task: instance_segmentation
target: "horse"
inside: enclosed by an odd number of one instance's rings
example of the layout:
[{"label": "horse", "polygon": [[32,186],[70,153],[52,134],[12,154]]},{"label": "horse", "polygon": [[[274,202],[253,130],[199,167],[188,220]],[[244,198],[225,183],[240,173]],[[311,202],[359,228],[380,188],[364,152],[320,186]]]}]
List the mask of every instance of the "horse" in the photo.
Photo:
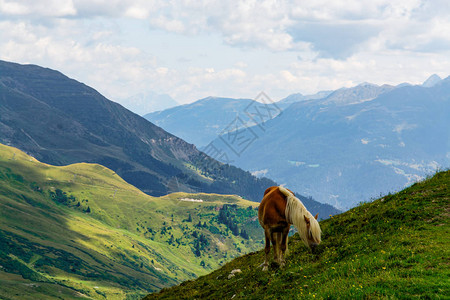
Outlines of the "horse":
[{"label": "horse", "polygon": [[288,234],[292,223],[297,230],[304,244],[314,251],[315,247],[321,242],[321,230],[317,220],[318,214],[314,216],[310,213],[299,199],[294,196],[293,192],[281,186],[272,186],[265,191],[263,198],[259,207],[258,214],[259,223],[263,227],[265,234],[265,260],[263,264],[263,272],[268,270],[270,243],[272,243],[274,250],[274,260],[277,261],[281,269],[285,264],[285,254],[287,250]]}]

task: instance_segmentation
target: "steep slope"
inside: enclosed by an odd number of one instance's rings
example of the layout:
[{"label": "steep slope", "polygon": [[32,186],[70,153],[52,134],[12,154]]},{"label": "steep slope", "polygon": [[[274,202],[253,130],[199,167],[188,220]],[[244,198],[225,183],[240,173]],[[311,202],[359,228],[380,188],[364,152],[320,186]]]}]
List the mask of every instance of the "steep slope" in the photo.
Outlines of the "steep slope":
[{"label": "steep slope", "polygon": [[[219,164],[209,157],[197,150],[194,146],[172,135],[119,105],[105,98],[92,88],[69,78],[56,71],[32,65],[22,65],[0,61],[0,142],[20,148],[40,160],[50,164],[61,165],[82,162],[90,162],[102,164],[116,171],[122,178],[149,194],[157,196],[173,191],[215,192],[220,193],[237,194],[257,202],[265,188],[274,183],[269,180],[260,180],[237,168]],[[172,182],[178,183],[174,188]]]},{"label": "steep slope", "polygon": [[261,248],[262,236],[256,217],[257,203],[248,201],[236,196],[176,193],[159,198],[150,197],[124,181],[113,171],[97,164],[79,164],[57,167],[41,163],[17,149],[0,144],[0,299],[16,299],[61,297],[65,299],[89,297],[97,299],[131,299],[209,272],[234,257]]},{"label": "steep slope", "polygon": [[[449,223],[450,201],[450,170],[437,174],[432,178],[416,184],[399,193],[381,198],[371,203],[366,203],[342,214],[321,222],[323,234],[322,243],[315,254],[311,254],[296,235],[290,241],[286,267],[281,270],[273,264],[268,272],[262,272],[259,266],[263,260],[263,250],[234,260],[220,269],[210,274],[149,296],[144,299],[188,299],[312,299],[447,299],[450,291],[448,260],[450,256]],[[229,278],[229,273],[239,268],[241,272]]]},{"label": "steep slope", "polygon": [[[432,87],[410,86],[400,87],[384,93],[369,101],[356,101],[350,97],[347,104],[341,97],[337,103],[333,101],[329,103],[329,99],[294,103],[278,117],[266,123],[263,133],[258,127],[252,128],[260,138],[256,139],[241,156],[235,158],[235,165],[253,172],[261,172],[280,183],[284,183],[305,195],[311,195],[314,199],[345,209],[352,207],[362,200],[376,197],[380,194],[399,190],[441,167],[450,167],[450,89],[450,77]],[[221,140],[217,138],[216,142],[220,148]]]}]

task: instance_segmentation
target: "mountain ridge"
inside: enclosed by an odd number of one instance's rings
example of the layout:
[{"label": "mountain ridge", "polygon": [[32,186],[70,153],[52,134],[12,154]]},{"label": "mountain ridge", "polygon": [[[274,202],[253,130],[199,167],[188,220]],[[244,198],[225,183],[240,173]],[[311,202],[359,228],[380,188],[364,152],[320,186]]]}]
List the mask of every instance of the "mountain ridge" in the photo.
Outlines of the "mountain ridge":
[{"label": "mountain ridge", "polygon": [[[450,166],[449,155],[450,144],[449,119],[445,116],[450,114],[448,102],[449,100],[450,78],[446,78],[433,87],[409,86],[399,87],[380,94],[374,99],[341,105],[328,104],[320,100],[293,103],[278,117],[266,122],[263,133],[257,126],[251,128],[260,136],[243,154],[235,159],[236,165],[252,172],[264,171],[265,176],[292,187],[322,202],[329,203],[342,209],[348,209],[362,200],[397,190],[422,178],[440,167],[445,168]],[[221,143],[220,139],[216,139],[215,143]]]},{"label": "mountain ridge", "polygon": [[[21,65],[0,60],[0,142],[20,148],[40,160],[52,164],[61,165],[79,162],[99,163],[112,169],[128,182],[149,194],[159,196],[177,191],[194,192],[213,192],[227,194],[237,194],[254,201],[259,201],[266,187],[277,184],[271,180],[254,178],[250,173],[226,164],[219,163],[190,144],[104,97],[100,93],[84,84],[69,78],[60,72],[34,65]],[[327,211],[334,208],[322,206]],[[312,201],[313,205],[321,205]]]},{"label": "mountain ridge", "polygon": [[[246,108],[255,102],[251,99],[241,99],[214,97],[207,97],[188,104],[182,105],[165,110],[144,115],[146,119],[193,144],[200,148],[205,146],[220,134],[233,120],[238,117],[246,124],[252,121],[246,114],[242,113]],[[220,114],[212,114],[209,112],[215,112],[220,110]]]},{"label": "mountain ridge", "polygon": [[[226,131],[220,132],[218,137],[209,143],[224,151],[234,164],[256,175],[263,175],[312,197],[322,203],[328,203],[341,209],[348,209],[364,199],[376,197],[381,193],[392,192],[422,178],[437,168],[450,166],[448,150],[450,137],[448,119],[444,115],[449,114],[448,95],[449,77],[436,82],[431,86],[403,84],[397,86],[362,83],[354,87],[332,91],[326,98],[296,101],[280,106],[283,110],[278,116],[255,126],[247,123],[249,135],[258,137],[238,156],[227,146],[227,138],[231,135]],[[194,134],[198,140],[202,137],[198,128],[192,132],[187,132],[186,127],[201,123],[201,128],[215,124],[217,115],[223,115],[223,106],[215,105],[209,108],[209,121],[202,117],[200,121],[194,116],[189,118],[189,122],[177,123],[179,118],[168,116],[158,124],[165,128],[164,122],[171,122],[178,134],[189,140]],[[206,143],[214,135],[205,134],[207,138],[201,143]],[[186,112],[185,107],[178,107],[179,114]],[[233,114],[228,117],[230,124],[235,117]],[[244,107],[239,116],[246,116]],[[209,99],[203,99],[204,104]]]}]

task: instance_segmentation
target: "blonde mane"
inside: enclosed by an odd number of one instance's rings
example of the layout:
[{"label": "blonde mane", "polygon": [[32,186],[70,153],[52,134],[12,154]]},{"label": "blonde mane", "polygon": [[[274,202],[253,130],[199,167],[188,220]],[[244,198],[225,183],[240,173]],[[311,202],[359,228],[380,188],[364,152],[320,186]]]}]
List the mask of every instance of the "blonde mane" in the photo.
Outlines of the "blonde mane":
[{"label": "blonde mane", "polygon": [[315,218],[306,208],[300,200],[296,197],[288,190],[280,185],[279,188],[280,192],[286,196],[287,203],[285,213],[286,218],[289,223],[294,225],[298,232],[303,242],[309,247],[308,238],[307,226],[304,216],[310,220],[310,229],[312,237],[315,243],[319,244],[321,241],[321,230],[318,222]]}]

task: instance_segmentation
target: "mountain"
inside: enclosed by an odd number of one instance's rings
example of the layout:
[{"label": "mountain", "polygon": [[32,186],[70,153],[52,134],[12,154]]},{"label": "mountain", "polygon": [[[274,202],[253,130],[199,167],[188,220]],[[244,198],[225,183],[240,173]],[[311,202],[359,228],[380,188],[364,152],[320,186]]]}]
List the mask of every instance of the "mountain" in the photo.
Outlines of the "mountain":
[{"label": "mountain", "polygon": [[[380,86],[364,83],[352,88],[345,88],[335,91],[322,91],[312,95],[293,94],[277,102],[264,102],[269,106],[274,106],[273,113],[267,120],[253,117],[249,112],[249,108],[262,104],[250,99],[240,99],[213,97],[209,97],[202,99],[190,104],[177,106],[172,108],[144,115],[144,118],[161,127],[165,130],[195,145],[200,148],[206,147],[209,143],[221,135],[227,133],[229,128],[235,125],[235,120],[239,120],[240,128],[249,127],[263,123],[274,118],[292,103],[311,100],[316,100],[326,105],[333,104],[339,105],[370,100],[383,93],[394,88],[388,85]],[[260,114],[267,114],[263,109]]]},{"label": "mountain", "polygon": [[318,100],[320,103],[328,105],[333,104],[338,105],[342,105],[353,104],[358,102],[362,102],[371,100],[382,94],[395,88],[394,86],[386,85],[379,86],[371,83],[364,82],[354,87],[348,88],[343,88],[333,91],[321,91],[315,94],[311,95],[303,95],[300,93],[292,94],[278,102],[284,104],[312,100]]},{"label": "mountain", "polygon": [[276,183],[267,179],[257,179],[249,173],[228,165],[221,164],[198,150],[194,145],[187,143],[104,97],[95,90],[56,71],[33,65],[22,65],[0,61],[0,142],[19,148],[41,161],[56,165],[63,165],[81,162],[99,163],[115,171],[128,182],[149,194],[157,196],[164,195],[172,191],[211,192],[229,194],[237,194],[254,201],[259,201],[265,189]]},{"label": "mountain", "polygon": [[421,85],[424,87],[432,87],[436,85],[437,84],[443,80],[438,76],[439,75],[433,74]]},{"label": "mountain", "polygon": [[232,121],[238,117],[242,119],[243,123],[248,124],[251,120],[248,115],[244,113],[247,107],[253,105],[256,101],[249,99],[238,99],[228,98],[208,97],[189,104],[183,105],[168,109],[144,115],[144,118],[161,127],[167,131],[199,147],[205,146],[223,132]]},{"label": "mountain", "polygon": [[159,94],[151,91],[144,93],[139,93],[130,97],[120,100],[120,104],[121,103],[128,109],[137,114],[142,115],[146,114],[150,112],[158,111],[170,108],[179,105],[173,98],[166,94]]},{"label": "mountain", "polygon": [[[215,154],[214,158],[225,164],[233,164],[236,157],[239,157],[240,152],[246,152],[245,145],[250,144],[260,136],[252,135],[244,137],[240,136],[231,137],[232,141],[224,145],[222,140],[221,146],[216,148],[214,143],[207,144],[217,137],[226,135],[233,136],[235,132],[248,131],[246,129],[256,124],[261,127],[269,120],[275,118],[282,110],[283,105],[272,102],[266,97],[259,97],[260,101],[256,101],[248,99],[238,99],[209,97],[195,102],[191,104],[183,105],[159,112],[152,113],[144,116],[144,117],[174,134],[198,145],[206,145],[200,149],[208,153]],[[323,217],[335,214],[339,211],[330,205],[323,206],[312,198],[299,195],[301,199],[309,209],[316,211]],[[254,175],[264,175],[264,171],[252,173]],[[222,154],[228,151],[233,151],[223,156]]]},{"label": "mountain", "polygon": [[[426,176],[440,167],[445,168],[450,166],[450,89],[450,77],[432,87],[408,86],[393,89],[386,87],[387,91],[380,93],[383,87],[363,86],[361,94],[351,92],[348,98],[343,97],[351,91],[337,91],[324,99],[293,103],[276,118],[266,122],[263,130],[257,126],[250,128],[258,137],[241,155],[233,157],[235,165],[255,173],[261,173],[306,195],[310,195],[319,202],[328,203],[342,209],[353,207],[359,202],[376,197],[381,193],[393,192]],[[218,147],[222,147],[223,139],[214,140]]]},{"label": "mountain", "polygon": [[449,227],[450,193],[450,171],[439,173],[424,182],[418,183],[399,193],[381,198],[371,203],[366,203],[342,214],[321,222],[322,233],[322,242],[313,254],[306,248],[297,235],[290,239],[285,268],[280,270],[274,263],[267,272],[262,272],[260,265],[264,260],[263,250],[236,259],[210,274],[168,289],[163,289],[160,293],[150,294],[144,299],[315,299],[384,299],[447,298],[450,290],[448,264],[450,253]]},{"label": "mountain", "polygon": [[374,84],[368,83],[363,83],[351,88],[342,88],[333,92],[324,99],[318,102],[324,105],[342,105],[355,104],[361,102],[369,101],[375,98],[384,93],[394,89],[395,87],[389,85],[385,85],[379,86]]},{"label": "mountain", "polygon": [[292,94],[282,99],[277,103],[284,104],[292,103],[296,102],[309,100],[320,99],[325,98],[330,95],[333,91],[320,91],[320,92],[310,95],[303,95],[299,93]]},{"label": "mountain", "polygon": [[0,299],[137,299],[146,294],[208,273],[234,257],[262,248],[263,234],[257,220],[257,204],[232,195],[177,193],[158,198],[148,196],[119,177],[115,172],[100,165],[84,163],[58,167],[42,163],[17,149],[0,144]]}]

